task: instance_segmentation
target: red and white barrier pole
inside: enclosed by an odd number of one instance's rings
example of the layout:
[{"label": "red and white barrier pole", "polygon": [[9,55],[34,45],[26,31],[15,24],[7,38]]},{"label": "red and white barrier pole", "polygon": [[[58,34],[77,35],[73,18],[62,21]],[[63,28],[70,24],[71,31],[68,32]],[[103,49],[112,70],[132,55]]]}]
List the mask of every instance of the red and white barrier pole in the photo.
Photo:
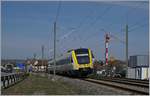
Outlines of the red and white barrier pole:
[{"label": "red and white barrier pole", "polygon": [[108,34],[106,34],[105,41],[105,62],[107,66],[108,64],[108,45],[110,37],[109,38]]}]

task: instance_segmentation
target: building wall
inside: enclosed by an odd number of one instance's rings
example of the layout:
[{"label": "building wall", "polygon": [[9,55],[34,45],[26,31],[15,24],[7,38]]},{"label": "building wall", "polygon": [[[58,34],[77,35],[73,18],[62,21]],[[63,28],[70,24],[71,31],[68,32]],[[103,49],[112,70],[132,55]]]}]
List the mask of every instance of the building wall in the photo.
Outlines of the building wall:
[{"label": "building wall", "polygon": [[149,77],[149,71],[148,73],[149,68],[141,68],[141,79],[148,79]]},{"label": "building wall", "polygon": [[149,79],[149,67],[138,67],[134,68],[128,67],[127,74],[127,78],[138,79]]},{"label": "building wall", "polygon": [[136,73],[135,68],[132,68],[128,67],[127,72],[127,78],[134,78],[135,80],[136,76]]},{"label": "building wall", "polygon": [[143,67],[148,67],[149,65],[149,56],[147,55],[136,55],[134,56],[130,56],[129,63],[129,65],[128,66],[133,68],[136,67],[140,66]]}]

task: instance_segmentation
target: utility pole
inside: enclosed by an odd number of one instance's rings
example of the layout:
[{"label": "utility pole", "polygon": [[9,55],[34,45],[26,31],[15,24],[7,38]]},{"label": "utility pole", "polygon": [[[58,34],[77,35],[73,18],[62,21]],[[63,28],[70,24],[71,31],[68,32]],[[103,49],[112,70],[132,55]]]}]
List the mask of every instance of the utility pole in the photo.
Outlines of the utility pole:
[{"label": "utility pole", "polygon": [[53,69],[54,78],[53,78],[55,81],[56,69],[56,22],[54,22],[54,71]]},{"label": "utility pole", "polygon": [[126,64],[128,68],[128,25],[126,23]]},{"label": "utility pole", "polygon": [[41,49],[42,47],[42,67],[44,67],[45,68],[43,63],[44,61],[43,62],[44,56],[44,45],[42,45]]}]

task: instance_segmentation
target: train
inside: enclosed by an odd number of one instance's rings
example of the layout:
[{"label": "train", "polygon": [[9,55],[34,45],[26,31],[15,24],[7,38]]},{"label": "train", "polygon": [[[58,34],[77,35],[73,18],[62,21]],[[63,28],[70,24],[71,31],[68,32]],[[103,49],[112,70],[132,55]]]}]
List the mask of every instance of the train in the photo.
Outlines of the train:
[{"label": "train", "polygon": [[48,71],[49,73],[53,73],[54,67],[55,69],[56,74],[60,74],[72,76],[83,77],[85,77],[93,72],[93,63],[94,57],[92,52],[90,48],[79,48],[77,49],[72,49],[68,51],[67,52],[67,53],[60,57],[56,59],[56,66],[54,66],[54,61],[52,60],[51,59],[48,63]]}]

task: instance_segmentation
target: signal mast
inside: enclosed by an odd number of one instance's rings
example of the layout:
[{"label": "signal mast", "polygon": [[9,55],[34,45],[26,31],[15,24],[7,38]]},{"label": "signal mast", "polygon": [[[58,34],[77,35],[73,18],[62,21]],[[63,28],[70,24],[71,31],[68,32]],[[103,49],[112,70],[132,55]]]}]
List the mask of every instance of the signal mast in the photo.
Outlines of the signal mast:
[{"label": "signal mast", "polygon": [[105,64],[108,65],[108,46],[110,37],[109,37],[108,33],[106,33],[105,38]]}]

